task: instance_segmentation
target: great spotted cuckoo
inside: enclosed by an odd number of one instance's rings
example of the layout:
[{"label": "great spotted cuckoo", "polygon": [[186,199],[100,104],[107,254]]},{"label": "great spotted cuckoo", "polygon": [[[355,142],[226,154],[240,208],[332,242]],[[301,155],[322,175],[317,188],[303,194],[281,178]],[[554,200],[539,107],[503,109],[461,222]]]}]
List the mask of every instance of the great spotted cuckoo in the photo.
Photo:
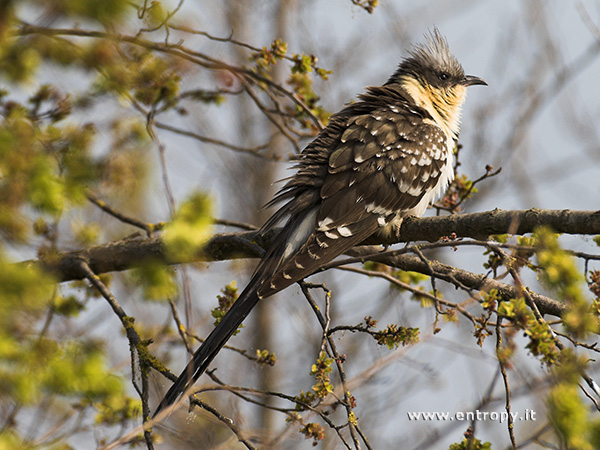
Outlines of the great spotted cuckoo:
[{"label": "great spotted cuckoo", "polygon": [[258,302],[305,278],[336,257],[374,234],[383,234],[386,240],[397,234],[403,219],[410,215],[421,216],[432,201],[446,190],[453,177],[453,153],[458,139],[461,111],[468,85],[487,85],[481,78],[466,75],[461,65],[451,53],[446,40],[435,28],[422,44],[415,45],[384,86],[366,88],[366,93],[331,117],[328,124],[300,155],[297,170],[268,205],[284,203],[263,226],[262,231],[267,231],[282,223],[283,227],[259,263],[249,283],[228,312],[195,353],[191,361],[170,389],[158,407],[157,412],[174,403],[182,393],[200,377],[223,346]]}]

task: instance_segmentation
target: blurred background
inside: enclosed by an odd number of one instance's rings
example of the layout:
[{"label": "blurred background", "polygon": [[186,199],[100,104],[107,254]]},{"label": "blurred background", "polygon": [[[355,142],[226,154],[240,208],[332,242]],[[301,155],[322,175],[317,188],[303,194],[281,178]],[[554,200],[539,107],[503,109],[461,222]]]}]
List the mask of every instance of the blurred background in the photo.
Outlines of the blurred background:
[{"label": "blurred background", "polygon": [[[99,164],[100,177],[91,184],[96,195],[116,210],[147,223],[167,222],[194,191],[208,195],[215,218],[259,227],[270,214],[261,208],[279,187],[274,182],[290,174],[291,158],[313,138],[317,130],[310,116],[293,121],[294,104],[275,89],[246,84],[225,67],[247,67],[298,94],[322,121],[370,85],[384,84],[413,44],[435,26],[444,34],[466,73],[482,77],[490,86],[470,88],[463,115],[459,172],[474,180],[485,174],[487,164],[503,171],[477,185],[478,192],[460,206],[463,212],[536,208],[597,210],[600,191],[600,6],[599,2],[434,0],[428,2],[382,1],[369,14],[363,2],[346,0],[271,0],[110,2],[95,12],[77,10],[76,1],[49,1],[28,1],[13,5],[15,18],[40,29],[30,34],[43,42],[54,39],[41,29],[75,29],[74,37],[63,32],[61,38],[88,48],[86,64],[59,61],[57,49],[41,50],[37,41],[30,47],[41,54],[41,62],[27,81],[2,78],[11,100],[26,103],[46,82],[54,86],[56,99],[69,98],[69,125],[78,129],[93,122],[94,134],[88,156]],[[435,309],[379,279],[334,270],[312,277],[310,282],[323,283],[331,290],[331,325],[362,323],[366,315],[378,320],[381,330],[391,323],[420,328],[420,343],[390,350],[359,333],[334,334],[356,405],[354,411],[373,449],[442,449],[461,441],[470,421],[410,421],[407,411],[504,411],[504,386],[499,374],[494,335],[478,346],[472,323],[460,316],[456,322],[436,322]],[[260,366],[232,350],[223,350],[213,364],[215,375],[227,384],[295,395],[312,390],[311,366],[319,355],[321,328],[297,285],[260,304],[230,344],[251,354],[261,348],[276,353],[275,366]],[[112,275],[111,290],[145,338],[156,342],[148,348],[175,374],[182,370],[189,358],[172,317],[174,307],[187,330],[202,338],[214,327],[211,313],[224,286],[235,280],[241,290],[252,271],[254,260],[235,260],[178,266],[173,274],[178,288],[163,295],[173,302],[150,300],[144,281],[127,272]],[[257,448],[290,449],[312,448],[312,444],[279,408],[294,408],[288,399],[249,396],[273,408],[264,408],[226,390],[204,393],[200,397],[230,419]],[[101,345],[111,372],[123,377],[128,396],[136,393],[127,383],[131,375],[130,350],[118,319],[104,301],[90,298],[84,285],[62,285],[62,297],[87,298],[77,317],[55,317],[47,330],[52,339],[92,338]],[[546,368],[524,348],[527,341],[519,334],[509,373],[513,411],[535,410],[537,421],[516,421],[515,434],[520,448],[561,448],[548,424],[545,394],[551,382]],[[32,405],[13,415],[3,411],[33,443],[48,435],[73,448],[103,448],[140,422],[94,424],[94,413],[66,414],[58,426],[55,414],[44,414]],[[84,200],[53,221],[53,249],[65,251],[124,238],[135,230]],[[245,448],[224,424],[205,411],[186,412],[185,406],[153,429],[161,437],[155,448],[177,449]],[[142,49],[117,38],[118,45],[76,30],[94,30],[161,43],[180,44],[198,54],[155,52],[143,62]],[[477,273],[487,273],[482,248],[428,252],[429,257]],[[284,59],[261,66],[265,52],[277,38],[287,43],[287,54],[314,55],[313,70],[305,77],[290,72],[294,62]],[[6,239],[6,250],[13,261],[35,258],[50,239],[43,233],[20,240]],[[476,438],[491,442],[494,449],[511,448],[506,423],[490,420],[475,423]],[[162,76],[169,78],[161,88],[165,101],[149,102],[133,88],[128,66],[142,75],[137,84]],[[482,310],[463,293],[438,281],[436,285],[444,298],[461,303],[476,315]],[[150,405],[156,405],[171,382],[154,372],[150,379]],[[562,245],[576,251],[593,252],[596,246],[590,237],[562,237]],[[346,448],[334,431],[325,425],[325,439],[313,442],[323,449]],[[522,275],[532,289],[545,293],[532,272]],[[68,411],[70,407],[48,397],[47,410]],[[289,117],[274,120],[274,104],[282,105]],[[214,225],[213,232],[238,231],[238,226]],[[335,424],[345,418],[341,408],[330,413]],[[305,422],[319,422],[318,416],[305,411]],[[214,383],[205,375],[198,386]],[[318,304],[323,305],[321,292],[314,292]],[[317,67],[332,73],[318,77]],[[171,98],[169,83],[178,85]],[[334,368],[332,383],[339,385]]]}]

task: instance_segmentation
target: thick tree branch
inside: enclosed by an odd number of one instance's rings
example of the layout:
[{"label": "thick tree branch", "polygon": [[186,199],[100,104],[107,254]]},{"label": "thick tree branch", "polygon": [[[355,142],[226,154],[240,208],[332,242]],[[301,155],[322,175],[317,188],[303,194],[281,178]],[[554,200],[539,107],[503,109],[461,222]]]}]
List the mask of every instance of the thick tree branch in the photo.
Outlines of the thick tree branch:
[{"label": "thick tree branch", "polygon": [[545,210],[533,208],[528,210],[506,211],[497,209],[485,212],[447,216],[423,218],[408,217],[403,223],[401,237],[403,242],[420,240],[434,241],[444,236],[448,236],[455,232],[457,237],[467,237],[477,239],[486,238],[491,235],[508,233],[516,235],[521,235],[533,232],[538,226],[550,226],[556,233],[591,235],[600,234],[600,211]]},{"label": "thick tree branch", "polygon": [[[432,260],[423,261],[419,256],[404,254],[398,256],[384,255],[380,258],[373,256],[373,248],[366,248],[356,248],[349,252],[352,256],[365,256],[369,260],[374,260],[398,269],[417,272],[429,275],[459,287],[463,287],[474,292],[496,290],[503,299],[515,298],[522,294],[515,286],[498,281],[481,274],[474,273]],[[566,305],[551,298],[529,291],[528,292],[541,314],[550,314],[558,317],[564,312]]]},{"label": "thick tree branch", "polygon": [[[420,218],[407,218],[403,224],[401,238],[396,242],[425,241],[435,241],[442,237],[454,234],[458,237],[480,239],[495,234],[511,233],[520,235],[533,232],[536,227],[545,225],[560,233],[590,235],[600,234],[600,211],[543,210],[531,209],[520,211],[507,211],[495,210],[486,212],[447,216]],[[25,264],[40,264],[55,275],[60,282],[69,281],[83,278],[80,268],[81,260],[86,261],[95,274],[126,270],[148,259],[152,259],[169,264],[185,263],[190,261],[168,259],[160,238],[126,240],[114,242],[82,250],[58,254],[43,261],[29,261]],[[255,231],[216,234],[212,237],[202,252],[195,260],[216,261],[243,258],[260,257],[264,248],[268,248],[276,232],[261,236]],[[380,244],[384,242],[371,239],[364,244]]]},{"label": "thick tree branch", "polygon": [[[402,233],[398,242],[421,241],[435,241],[442,237],[454,234],[459,237],[480,239],[493,234],[526,234],[543,225],[548,226],[560,233],[590,235],[600,234],[600,211],[541,210],[532,209],[521,211],[505,211],[497,210],[470,214],[423,218],[407,218],[402,226]],[[146,260],[151,259],[167,264],[192,262],[187,260],[175,260],[167,256],[161,238],[154,238],[125,240],[81,250],[59,254],[42,261],[28,261],[21,264],[40,264],[61,282],[84,278],[80,267],[83,260],[95,274],[126,270]],[[407,254],[396,256],[384,256],[381,262],[401,269],[430,274],[439,279],[474,290],[497,289],[504,298],[512,298],[519,294],[513,286],[489,278],[483,275],[466,271],[434,261],[425,262],[420,258]],[[270,244],[276,231],[261,236],[255,231],[215,234],[209,241],[204,249],[194,260],[217,261],[239,258],[259,257]],[[547,297],[532,293],[535,302],[542,313],[560,316],[565,306]],[[350,253],[356,256],[373,256],[373,249],[355,248]],[[372,239],[368,243],[382,243]]]}]

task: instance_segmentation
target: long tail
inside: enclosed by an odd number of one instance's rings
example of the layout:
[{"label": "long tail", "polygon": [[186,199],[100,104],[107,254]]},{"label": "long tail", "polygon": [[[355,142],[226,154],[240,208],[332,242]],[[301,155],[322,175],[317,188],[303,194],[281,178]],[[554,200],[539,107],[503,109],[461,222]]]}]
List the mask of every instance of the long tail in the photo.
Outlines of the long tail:
[{"label": "long tail", "polygon": [[208,367],[218,353],[237,329],[259,300],[257,293],[258,284],[252,280],[240,295],[218,325],[209,335],[194,354],[192,359],[168,391],[155,411],[154,417],[162,410],[175,403],[183,393],[187,390],[189,386],[193,385]]}]

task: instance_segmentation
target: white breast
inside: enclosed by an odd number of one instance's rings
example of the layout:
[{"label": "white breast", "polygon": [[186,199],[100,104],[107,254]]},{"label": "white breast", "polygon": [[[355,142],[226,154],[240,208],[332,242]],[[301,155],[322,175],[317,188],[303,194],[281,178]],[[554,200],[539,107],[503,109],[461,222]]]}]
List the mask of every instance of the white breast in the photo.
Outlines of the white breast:
[{"label": "white breast", "polygon": [[[398,211],[397,216],[377,233],[389,240],[396,233],[405,217],[412,216],[421,217],[424,213],[429,205],[439,198],[444,195],[448,187],[454,178],[454,168],[453,170],[454,160],[453,151],[446,147],[446,153],[447,155],[444,166],[443,166],[437,183],[430,191],[425,194],[416,206],[408,210]],[[450,143],[454,141],[449,139]]]}]

